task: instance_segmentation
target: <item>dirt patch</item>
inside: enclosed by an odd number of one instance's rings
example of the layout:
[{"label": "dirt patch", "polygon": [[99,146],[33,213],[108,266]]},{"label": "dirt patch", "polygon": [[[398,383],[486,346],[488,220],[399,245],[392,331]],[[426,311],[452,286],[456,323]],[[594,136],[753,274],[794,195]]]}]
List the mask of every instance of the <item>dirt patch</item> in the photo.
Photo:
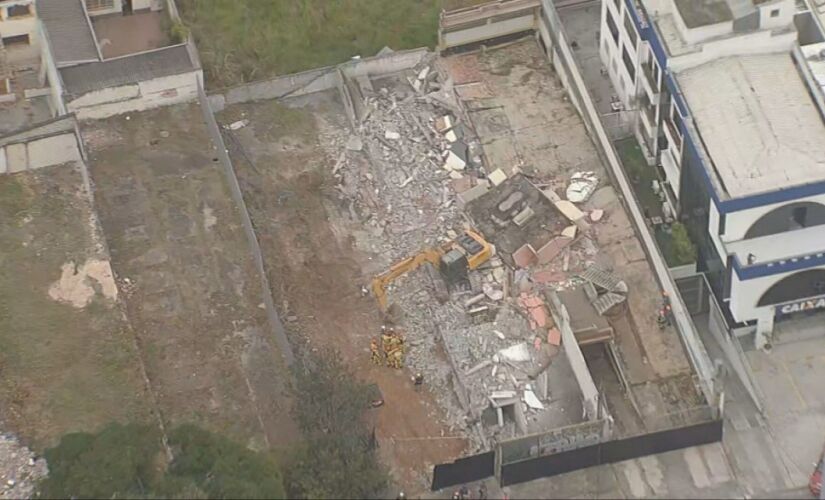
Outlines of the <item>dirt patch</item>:
[{"label": "dirt patch", "polygon": [[[0,177],[0,291],[0,394],[0,416],[17,436],[36,451],[55,444],[62,434],[73,431],[93,431],[112,420],[144,421],[150,419],[151,404],[146,395],[131,334],[107,269],[109,260],[83,184],[79,166],[71,164]],[[73,264],[66,267],[66,284],[85,277],[79,292],[58,280],[55,292],[83,307],[56,300],[49,295],[61,267],[72,262],[81,264],[76,275]],[[85,287],[92,287],[93,297]]]},{"label": "dirt patch", "polygon": [[256,449],[284,446],[294,441],[297,433],[289,413],[288,374],[269,334],[265,313],[259,304],[261,295],[248,244],[242,230],[240,215],[229,194],[222,168],[216,160],[200,109],[192,104],[113,118],[88,124],[82,134],[89,138],[90,174],[96,185],[96,203],[112,255],[111,261],[117,282],[127,291],[123,293],[128,315],[137,332],[149,379],[158,396],[159,408],[170,425],[191,422],[229,436]]},{"label": "dirt patch", "polygon": [[61,266],[61,278],[52,284],[48,292],[52,299],[61,302],[68,303],[77,308],[86,307],[97,293],[96,288],[100,290],[101,294],[108,299],[117,300],[117,288],[115,284],[109,262],[95,259],[90,259],[80,266],[71,261]]}]

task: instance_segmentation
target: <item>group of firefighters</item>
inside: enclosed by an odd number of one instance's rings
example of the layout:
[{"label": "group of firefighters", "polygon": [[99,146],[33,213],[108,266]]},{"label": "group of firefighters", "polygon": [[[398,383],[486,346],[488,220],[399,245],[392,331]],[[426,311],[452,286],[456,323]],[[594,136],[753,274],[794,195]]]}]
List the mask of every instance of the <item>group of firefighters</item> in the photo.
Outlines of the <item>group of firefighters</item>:
[{"label": "group of firefighters", "polygon": [[405,342],[403,336],[391,327],[381,326],[381,345],[379,350],[379,345],[377,339],[371,339],[370,345],[371,357],[372,362],[377,365],[385,364],[388,367],[399,369],[403,368],[403,364],[405,348]]}]

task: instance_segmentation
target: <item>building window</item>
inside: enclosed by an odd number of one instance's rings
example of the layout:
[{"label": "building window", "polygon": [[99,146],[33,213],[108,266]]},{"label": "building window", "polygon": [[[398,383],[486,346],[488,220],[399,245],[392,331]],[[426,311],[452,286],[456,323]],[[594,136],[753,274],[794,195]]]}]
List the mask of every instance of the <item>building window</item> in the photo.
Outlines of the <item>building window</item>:
[{"label": "building window", "polygon": [[614,41],[618,47],[619,37],[619,31],[612,14],[611,14],[610,10],[606,10],[607,24],[612,37]]},{"label": "building window", "polygon": [[28,5],[12,5],[7,8],[7,17],[9,18],[22,17],[31,16],[31,6],[27,4]]},{"label": "building window", "polygon": [[635,48],[637,43],[638,37],[636,32],[635,27],[631,19],[628,11],[625,11],[624,20],[625,29],[628,36],[631,42],[631,45]]},{"label": "building window", "polygon": [[780,13],[780,9],[774,9],[770,11],[770,17],[774,18],[778,17]]},{"label": "building window", "polygon": [[23,45],[28,45],[30,42],[28,34],[24,34],[20,35],[6,37],[3,37],[2,40],[4,46]]},{"label": "building window", "polygon": [[85,0],[87,11],[94,11],[110,9],[114,9],[114,0]]},{"label": "building window", "polygon": [[635,81],[635,69],[633,61],[628,52],[626,48],[627,47],[623,47],[622,54],[622,59],[631,81]]}]

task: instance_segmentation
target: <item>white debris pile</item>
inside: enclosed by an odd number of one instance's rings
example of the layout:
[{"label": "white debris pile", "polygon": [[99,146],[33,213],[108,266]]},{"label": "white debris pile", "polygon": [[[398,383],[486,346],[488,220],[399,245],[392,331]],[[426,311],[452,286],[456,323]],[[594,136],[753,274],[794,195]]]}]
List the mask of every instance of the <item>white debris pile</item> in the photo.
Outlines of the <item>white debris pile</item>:
[{"label": "white debris pile", "polygon": [[37,457],[34,453],[24,446],[12,435],[0,433],[0,499],[7,499],[33,498],[35,487],[38,481],[46,476],[48,471],[45,460]]},{"label": "white debris pile", "polygon": [[447,230],[460,228],[462,220],[450,182],[480,169],[480,155],[472,153],[481,150],[478,144],[465,138],[447,92],[440,90],[439,73],[427,65],[410,72],[407,82],[398,78],[379,80],[372,89],[363,89],[363,111],[358,132],[345,141],[333,169],[340,201],[348,204],[351,215],[368,226],[384,232],[386,245],[379,253],[394,261],[412,255],[443,240]]},{"label": "white debris pile", "polygon": [[[396,290],[392,298],[405,313],[402,323],[408,346],[406,362],[411,372],[421,372],[446,414],[451,430],[464,432],[478,449],[484,448],[484,443],[479,439],[475,430],[482,413],[489,409],[494,397],[512,393],[507,401],[497,400],[502,404],[519,404],[526,416],[533,414],[543,409],[544,391],[535,389],[544,379],[532,380],[547,364],[547,353],[535,348],[537,332],[532,330],[524,314],[505,300],[494,300],[485,295],[484,302],[493,312],[480,322],[465,304],[472,293],[453,293],[452,301],[440,305],[431,293],[428,273],[411,273]],[[484,433],[487,438],[505,439],[517,435],[516,427],[511,422],[484,426]],[[468,399],[462,403],[460,392],[464,392]],[[484,280],[488,290],[491,284]]]}]

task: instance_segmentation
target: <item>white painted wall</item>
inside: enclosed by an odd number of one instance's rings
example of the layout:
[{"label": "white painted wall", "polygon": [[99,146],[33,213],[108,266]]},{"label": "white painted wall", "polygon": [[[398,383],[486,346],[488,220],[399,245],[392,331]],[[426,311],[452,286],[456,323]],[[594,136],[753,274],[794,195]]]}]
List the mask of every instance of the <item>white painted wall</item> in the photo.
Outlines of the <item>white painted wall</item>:
[{"label": "white painted wall", "polygon": [[733,21],[728,21],[699,27],[693,28],[688,28],[685,24],[680,14],[678,9],[674,9],[674,20],[681,37],[690,45],[697,44],[712,38],[724,36],[733,33]]},{"label": "white painted wall", "polygon": [[[38,23],[35,6],[33,0],[19,0],[3,3],[0,7],[0,36],[7,37],[28,34],[30,43],[28,47],[20,45],[16,45],[6,48],[10,51],[13,51],[16,59],[36,58],[40,49],[40,41]],[[7,8],[16,5],[29,5],[31,16],[10,18],[7,17]]]},{"label": "white painted wall", "polygon": [[113,7],[108,9],[94,10],[87,10],[90,17],[92,17],[109,14],[118,13],[122,12],[122,0],[113,0]]},{"label": "white painted wall", "polygon": [[152,0],[132,0],[132,5],[133,11],[146,10],[151,9],[153,2]]},{"label": "white painted wall", "polygon": [[0,148],[0,174],[7,173],[14,173],[57,165],[82,160],[76,137],[73,131],[47,137],[19,143],[9,144]]},{"label": "white painted wall", "polygon": [[[791,272],[743,281],[739,281],[734,271],[731,281],[731,294],[730,309],[733,316],[737,321],[746,321],[770,317],[774,317],[774,306],[768,306],[760,308],[756,307],[759,299],[770,287],[782,279],[795,273]],[[818,266],[810,269],[825,269],[825,266]]]},{"label": "white painted wall", "polygon": [[[744,238],[745,234],[752,224],[762,216],[774,209],[792,202],[784,202],[767,205],[745,210],[728,213],[726,217],[725,234],[720,238],[724,242],[731,242],[740,240]],[[825,194],[814,196],[806,197],[793,200],[793,202],[798,202],[807,201],[825,204]],[[803,249],[799,249],[795,254],[802,253]],[[718,225],[712,229],[718,230]],[[823,235],[823,241],[825,241],[825,235]]]},{"label": "white painted wall", "polygon": [[669,58],[667,63],[670,70],[676,73],[720,58],[729,56],[786,52],[790,53],[796,41],[797,35],[795,31],[784,33],[774,34],[770,31],[756,31],[754,32],[706,42],[702,45],[700,50],[693,52]]},{"label": "white painted wall", "polygon": [[134,111],[141,111],[174,104],[193,101],[197,99],[197,83],[202,76],[200,70],[177,75],[168,76],[124,86],[89,92],[67,103],[68,112],[75,112],[80,120],[99,119]]},{"label": "white painted wall", "polygon": [[[617,9],[612,0],[604,0],[602,4],[602,13],[600,25],[600,54],[604,65],[608,70],[608,75],[619,98],[626,109],[630,109],[635,98],[637,89],[635,79],[631,79],[625,67],[622,57],[622,47],[629,42],[629,38],[625,32],[623,18],[625,7],[621,1],[621,8]],[[607,23],[606,11],[610,11],[619,31],[619,41],[618,45],[614,42]],[[628,53],[634,65],[638,77],[638,65],[639,52],[633,47],[628,47]]]},{"label": "white painted wall", "polygon": [[[760,25],[760,29],[775,29],[791,25],[796,11],[793,0],[784,0],[783,2],[773,3],[759,7]],[[779,15],[776,17],[771,17],[771,12],[779,9]]]},{"label": "white painted wall", "polygon": [[535,15],[531,14],[471,28],[465,29],[459,31],[447,32],[442,33],[443,48],[453,47],[485,40],[501,36],[534,29],[535,27]]},{"label": "white painted wall", "polygon": [[[41,69],[40,74],[47,78],[50,88],[50,92],[48,101],[52,116],[57,116],[66,114],[66,108],[63,99],[63,91],[62,82],[58,70],[47,43],[41,43]],[[42,85],[46,81],[41,81]]]}]

